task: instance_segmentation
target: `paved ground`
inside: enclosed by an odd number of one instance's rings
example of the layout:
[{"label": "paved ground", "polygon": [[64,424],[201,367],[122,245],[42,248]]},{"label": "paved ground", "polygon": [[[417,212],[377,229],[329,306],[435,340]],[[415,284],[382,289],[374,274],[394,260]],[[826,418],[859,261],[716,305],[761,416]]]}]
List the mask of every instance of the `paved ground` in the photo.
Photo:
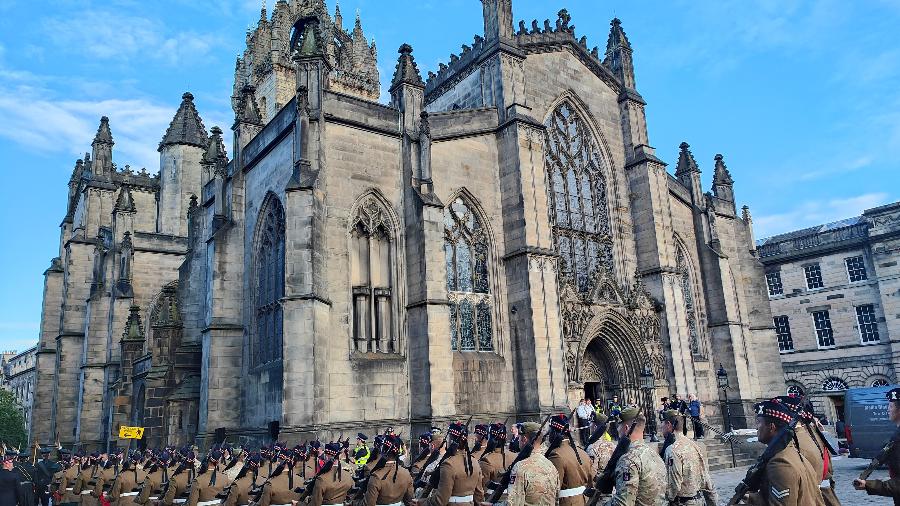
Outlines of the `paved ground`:
[{"label": "paved ground", "polygon": [[[834,462],[836,489],[838,497],[844,506],[871,505],[893,505],[892,499],[884,497],[869,496],[863,491],[856,491],[852,486],[852,482],[868,464],[869,460],[842,458],[837,458]],[[743,467],[732,470],[725,470],[712,473],[722,505],[732,496],[735,487],[745,475],[747,468]],[[887,470],[879,470],[872,474],[871,479],[883,479],[887,477]]]}]

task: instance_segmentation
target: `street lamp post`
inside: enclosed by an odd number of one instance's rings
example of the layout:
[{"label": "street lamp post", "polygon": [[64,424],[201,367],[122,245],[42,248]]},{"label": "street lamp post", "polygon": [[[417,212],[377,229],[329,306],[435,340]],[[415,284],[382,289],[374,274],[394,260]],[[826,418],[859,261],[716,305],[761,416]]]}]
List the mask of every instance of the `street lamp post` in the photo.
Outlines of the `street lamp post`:
[{"label": "street lamp post", "polygon": [[656,417],[653,411],[652,398],[652,392],[655,387],[655,378],[649,364],[645,365],[640,375],[640,387],[644,394],[645,414],[647,421],[647,431],[650,435],[650,442],[658,442],[656,434],[657,428],[656,421]]},{"label": "street lamp post", "polygon": [[[732,430],[730,407],[727,394],[728,382],[728,374],[721,363],[716,373],[716,376],[718,388],[722,391],[724,399],[724,415],[725,413],[724,428],[726,433],[730,433]],[[729,436],[728,440],[731,452],[733,467],[736,467],[736,461],[732,439]]]}]

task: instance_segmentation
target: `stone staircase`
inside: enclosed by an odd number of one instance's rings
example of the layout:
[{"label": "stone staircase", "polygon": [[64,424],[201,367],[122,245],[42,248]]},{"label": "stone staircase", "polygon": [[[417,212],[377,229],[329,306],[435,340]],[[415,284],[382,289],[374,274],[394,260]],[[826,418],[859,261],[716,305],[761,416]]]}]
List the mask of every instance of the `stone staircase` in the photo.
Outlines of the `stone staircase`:
[{"label": "stone staircase", "polygon": [[[705,446],[710,471],[714,471],[732,468],[732,462],[731,449],[728,442],[724,442],[718,438],[708,437],[698,442]],[[754,463],[765,448],[764,445],[757,443],[740,443],[734,442],[734,452],[736,467],[748,466]]]}]

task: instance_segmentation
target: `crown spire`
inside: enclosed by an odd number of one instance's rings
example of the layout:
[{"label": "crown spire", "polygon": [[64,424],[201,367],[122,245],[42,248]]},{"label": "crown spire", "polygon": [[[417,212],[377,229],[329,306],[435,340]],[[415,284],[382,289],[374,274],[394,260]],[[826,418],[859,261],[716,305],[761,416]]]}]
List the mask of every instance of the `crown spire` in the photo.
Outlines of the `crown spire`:
[{"label": "crown spire", "polygon": [[194,96],[189,92],[185,92],[182,97],[182,101],[161,142],[158,149],[160,152],[165,146],[172,145],[188,145],[203,148],[205,149],[208,145],[208,136],[202,121],[193,102]]}]

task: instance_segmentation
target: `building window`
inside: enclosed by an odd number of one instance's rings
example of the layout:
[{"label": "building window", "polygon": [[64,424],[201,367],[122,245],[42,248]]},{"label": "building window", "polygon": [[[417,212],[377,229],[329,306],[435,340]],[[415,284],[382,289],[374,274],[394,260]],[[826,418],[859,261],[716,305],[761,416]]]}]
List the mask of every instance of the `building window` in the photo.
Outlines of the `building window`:
[{"label": "building window", "polygon": [[817,336],[818,344],[819,348],[833,347],[835,344],[832,327],[830,319],[829,311],[825,310],[826,311],[816,311],[812,313],[812,315]]},{"label": "building window", "polygon": [[258,233],[258,242],[256,255],[255,305],[256,329],[255,342],[252,348],[253,364],[258,366],[282,359],[283,316],[281,302],[284,292],[285,234],[284,212],[281,204],[275,196],[270,196],[262,210],[262,219]]},{"label": "building window", "polygon": [[812,264],[804,267],[806,280],[808,289],[815,289],[822,288],[824,285],[822,279],[821,270],[819,264]]},{"label": "building window", "polygon": [[392,287],[394,256],[392,227],[386,210],[373,196],[368,196],[359,207],[353,219],[351,233],[351,269],[353,340],[355,350],[365,352],[382,352],[395,353],[399,351],[396,340],[393,323],[393,294]]},{"label": "building window", "polygon": [[700,358],[706,358],[708,347],[702,334],[699,323],[698,309],[696,305],[693,287],[693,281],[690,264],[690,260],[683,247],[679,244],[676,251],[676,269],[680,274],[680,282],[683,299],[690,346],[693,355]]},{"label": "building window", "polygon": [[845,258],[845,263],[849,281],[854,282],[864,281],[868,279],[864,260],[862,256],[858,256],[854,257]]},{"label": "building window", "polygon": [[556,108],[547,121],[545,157],[545,164],[548,175],[548,195],[554,235],[560,256],[560,276],[565,283],[572,283],[580,293],[587,293],[593,285],[598,271],[613,272],[612,244],[604,174],[606,166],[596,141],[586,123],[567,101]]},{"label": "building window", "polygon": [[775,271],[771,272],[766,272],[766,281],[767,283],[769,296],[781,295],[784,293],[783,290],[782,279],[781,281],[780,271]]},{"label": "building window", "polygon": [[777,316],[773,318],[776,331],[778,344],[780,353],[794,351],[794,348],[788,316]]},{"label": "building window", "polygon": [[830,392],[841,391],[847,390],[848,386],[845,382],[839,379],[835,378],[828,378],[823,384],[822,390],[826,392]]},{"label": "building window", "polygon": [[490,262],[488,237],[480,217],[458,196],[446,209],[444,219],[445,231],[445,256],[450,307],[450,329],[451,349],[455,351],[493,351],[492,301],[489,268]]},{"label": "building window", "polygon": [[801,386],[795,385],[790,385],[787,387],[786,394],[789,396],[796,397],[800,397],[804,395],[804,391]]},{"label": "building window", "polygon": [[856,306],[856,315],[860,337],[863,344],[874,343],[879,342],[880,339],[877,326],[877,320],[873,304],[862,305]]},{"label": "building window", "polygon": [[875,388],[888,386],[889,384],[888,380],[881,378],[877,379],[876,379],[871,383],[871,387]]}]

